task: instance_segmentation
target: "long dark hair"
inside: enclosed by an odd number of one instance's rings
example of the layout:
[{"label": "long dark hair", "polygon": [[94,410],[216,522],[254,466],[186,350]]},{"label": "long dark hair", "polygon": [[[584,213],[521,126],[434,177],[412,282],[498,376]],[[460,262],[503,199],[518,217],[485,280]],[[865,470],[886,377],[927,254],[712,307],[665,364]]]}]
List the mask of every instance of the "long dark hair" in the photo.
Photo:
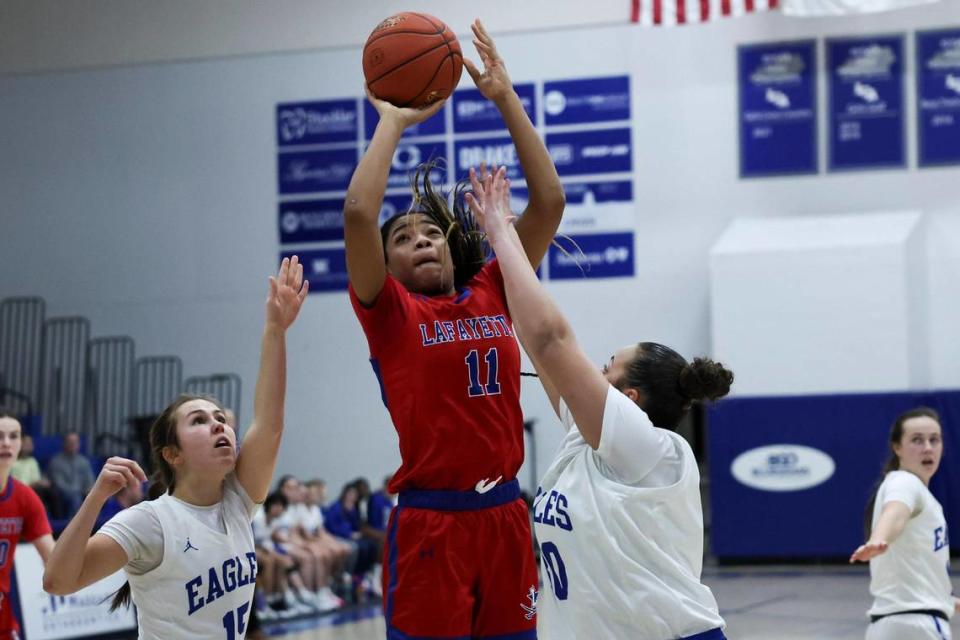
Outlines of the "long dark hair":
[{"label": "long dark hair", "polygon": [[[150,482],[147,492],[147,500],[154,500],[167,493],[173,493],[176,479],[174,469],[163,456],[164,449],[169,446],[179,447],[177,435],[177,412],[182,405],[194,400],[206,400],[212,402],[222,411],[222,406],[215,398],[205,395],[182,394],[171,404],[162,413],[152,424],[149,431],[150,455],[154,471],[150,478]],[[128,581],[114,594],[110,608],[111,612],[122,606],[129,606],[131,599],[131,589]]]},{"label": "long dark hair", "polygon": [[436,159],[419,165],[411,175],[412,203],[409,211],[396,214],[383,223],[380,228],[385,261],[387,257],[387,243],[391,229],[398,220],[410,214],[423,214],[444,233],[450,251],[454,269],[454,287],[460,288],[476,275],[486,262],[487,254],[484,238],[463,196],[471,188],[468,178],[457,182],[452,192],[452,207],[450,203],[450,193],[445,193],[433,185],[429,175],[441,165]]},{"label": "long dark hair", "polygon": [[932,408],[921,406],[904,412],[897,416],[891,428],[888,440],[890,454],[884,466],[880,477],[873,488],[864,513],[864,527],[865,539],[869,539],[872,532],[872,519],[877,495],[881,484],[888,473],[900,469],[900,459],[893,449],[894,445],[900,444],[903,436],[903,430],[905,422],[913,418],[928,417],[940,424],[939,414]]},{"label": "long dark hair", "polygon": [[631,387],[642,391],[645,397],[642,408],[656,427],[675,430],[694,402],[717,399],[728,394],[735,375],[720,363],[704,357],[695,358],[690,364],[678,353],[665,345],[652,342],[642,342],[637,345],[633,359],[627,367],[626,373],[616,386],[620,389]]}]

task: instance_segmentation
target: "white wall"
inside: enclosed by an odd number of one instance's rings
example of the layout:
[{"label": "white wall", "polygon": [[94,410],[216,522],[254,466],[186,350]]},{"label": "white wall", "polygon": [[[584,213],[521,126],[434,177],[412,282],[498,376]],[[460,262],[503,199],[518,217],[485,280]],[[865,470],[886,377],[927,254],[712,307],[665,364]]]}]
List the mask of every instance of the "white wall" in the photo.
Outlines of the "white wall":
[{"label": "white wall", "polygon": [[[21,1],[0,3],[0,70],[18,73],[0,79],[0,295],[37,294],[47,297],[51,314],[81,313],[91,318],[94,335],[125,332],[137,339],[138,355],[176,353],[184,357],[186,374],[235,371],[244,377],[247,418],[256,371],[261,305],[277,254],[274,107],[278,102],[358,95],[360,87],[359,46],[378,19],[396,9],[386,2],[128,2],[99,0],[78,5]],[[690,355],[709,351],[708,249],[732,218],[903,209],[921,210],[929,223],[930,377],[932,386],[960,386],[960,344],[953,338],[960,319],[960,302],[954,294],[960,271],[960,169],[909,170],[742,181],[737,178],[735,45],[745,42],[897,31],[960,23],[958,0],[948,0],[916,11],[824,21],[767,15],[674,29],[643,29],[626,24],[627,1],[595,3],[492,2],[487,17],[515,81],[631,73],[634,93],[638,276],[630,280],[549,283],[549,287],[571,319],[588,353],[599,361],[621,345],[640,339],[663,341]],[[368,364],[366,346],[344,295],[312,295],[290,337],[289,434],[281,452],[280,468],[307,476],[322,475],[335,485],[361,472],[376,479],[397,463],[396,442]],[[549,410],[534,382],[524,381],[525,413],[539,419],[542,472],[558,439]],[[476,6],[432,0],[403,6],[438,14],[463,34]],[[49,70],[150,61],[167,63],[57,73]],[[252,55],[329,45],[340,48]],[[588,27],[613,20],[624,21],[620,26]],[[221,59],[169,61],[230,55]]]}]

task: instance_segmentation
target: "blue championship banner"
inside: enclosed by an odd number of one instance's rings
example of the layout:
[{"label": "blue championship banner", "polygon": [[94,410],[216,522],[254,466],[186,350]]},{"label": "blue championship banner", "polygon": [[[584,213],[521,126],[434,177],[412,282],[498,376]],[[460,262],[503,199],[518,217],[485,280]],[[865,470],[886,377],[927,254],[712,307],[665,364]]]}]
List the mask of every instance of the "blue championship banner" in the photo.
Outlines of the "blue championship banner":
[{"label": "blue championship banner", "polygon": [[753,177],[792,174],[809,174],[817,172],[816,115],[816,44],[814,40],[770,43],[741,46],[738,50],[740,166],[740,177]]},{"label": "blue championship banner", "polygon": [[311,102],[278,104],[276,108],[277,138],[278,146],[307,145],[357,141],[358,134],[358,104],[356,99],[341,99]]},{"label": "blue championship banner", "polygon": [[903,37],[898,35],[827,40],[827,66],[829,73],[830,100],[829,169],[833,171],[840,170],[902,167],[906,165],[905,148],[903,66]]},{"label": "blue championship banner", "polygon": [[926,31],[916,33],[918,127],[919,149],[919,166],[924,167],[960,163],[960,27],[948,30]]},{"label": "blue championship banner", "polygon": [[630,89],[629,76],[618,76],[614,77],[594,78],[547,82],[544,85],[544,124],[548,126],[626,120],[630,120]]}]

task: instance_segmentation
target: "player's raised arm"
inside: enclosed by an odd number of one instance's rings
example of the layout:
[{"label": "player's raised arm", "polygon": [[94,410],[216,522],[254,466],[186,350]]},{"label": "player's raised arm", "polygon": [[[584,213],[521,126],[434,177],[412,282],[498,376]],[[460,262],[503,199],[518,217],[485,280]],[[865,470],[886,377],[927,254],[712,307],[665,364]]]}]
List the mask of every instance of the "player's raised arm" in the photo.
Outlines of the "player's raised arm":
[{"label": "player's raised arm", "polygon": [[386,276],[383,246],[378,223],[379,214],[388,181],[392,159],[404,130],[408,127],[425,120],[437,113],[443,107],[444,101],[440,101],[422,110],[396,107],[386,101],[380,100],[368,91],[367,97],[378,112],[380,119],[368,148],[351,179],[344,204],[344,225],[347,269],[350,282],[361,303],[369,305],[375,301],[381,290]]},{"label": "player's raised arm", "polygon": [[564,191],[554,164],[550,155],[524,108],[510,80],[504,61],[491,37],[478,18],[471,26],[476,50],[484,67],[482,73],[474,63],[465,58],[464,64],[481,94],[497,106],[510,132],[527,184],[529,195],[528,205],[516,225],[516,231],[530,263],[536,268],[540,263],[555,235],[560,223],[565,205]]},{"label": "player's raised arm", "polygon": [[502,167],[481,183],[475,173],[471,172],[474,192],[466,196],[471,207],[487,234],[488,239],[500,263],[512,318],[526,350],[540,372],[545,372],[552,386],[568,405],[585,440],[594,448],[599,447],[606,396],[610,385],[596,366],[589,361],[577,342],[571,326],[541,285],[524,251],[509,210],[509,185]]},{"label": "player's raised arm", "polygon": [[283,431],[286,382],[286,332],[296,318],[308,292],[309,284],[303,277],[303,267],[296,256],[283,260],[276,278],[271,277],[266,305],[266,318],[261,345],[260,367],[254,395],[254,419],[242,443],[236,467],[237,479],[254,502],[260,503],[266,498],[273,473]]}]

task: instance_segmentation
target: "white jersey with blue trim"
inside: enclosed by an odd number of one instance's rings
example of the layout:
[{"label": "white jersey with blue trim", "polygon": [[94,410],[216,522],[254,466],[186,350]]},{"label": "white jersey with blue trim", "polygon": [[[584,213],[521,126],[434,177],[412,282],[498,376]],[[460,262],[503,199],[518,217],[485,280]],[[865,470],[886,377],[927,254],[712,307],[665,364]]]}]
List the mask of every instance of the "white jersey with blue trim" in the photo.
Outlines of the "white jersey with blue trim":
[{"label": "white jersey with blue trim", "polygon": [[568,432],[541,483],[535,501],[535,529],[541,552],[541,569],[544,587],[538,599],[538,635],[546,640],[594,638],[646,638],[665,640],[687,637],[725,626],[711,590],[700,582],[703,548],[703,522],[697,463],[687,442],[676,433],[653,427],[643,410],[611,386],[606,397],[600,446],[595,452],[582,438],[565,403],[561,401],[559,414]]},{"label": "white jersey with blue trim", "polygon": [[902,502],[910,509],[911,516],[902,533],[888,548],[886,552],[870,560],[870,591],[875,600],[867,615],[880,615],[913,610],[939,610],[949,618],[955,613],[948,568],[950,559],[947,526],[942,507],[919,477],[907,471],[897,470],[888,473],[879,487],[872,516],[872,527],[876,526],[884,505],[892,501]]},{"label": "white jersey with blue trim", "polygon": [[163,559],[156,568],[141,575],[128,574],[133,600],[137,607],[140,640],[169,640],[175,638],[230,640],[243,640],[254,590],[257,567],[251,523],[252,502],[248,504],[234,474],[230,474],[225,481],[223,499],[218,506],[225,531],[215,530],[200,520],[179,500],[168,494],[144,504],[155,513],[163,530]]}]

